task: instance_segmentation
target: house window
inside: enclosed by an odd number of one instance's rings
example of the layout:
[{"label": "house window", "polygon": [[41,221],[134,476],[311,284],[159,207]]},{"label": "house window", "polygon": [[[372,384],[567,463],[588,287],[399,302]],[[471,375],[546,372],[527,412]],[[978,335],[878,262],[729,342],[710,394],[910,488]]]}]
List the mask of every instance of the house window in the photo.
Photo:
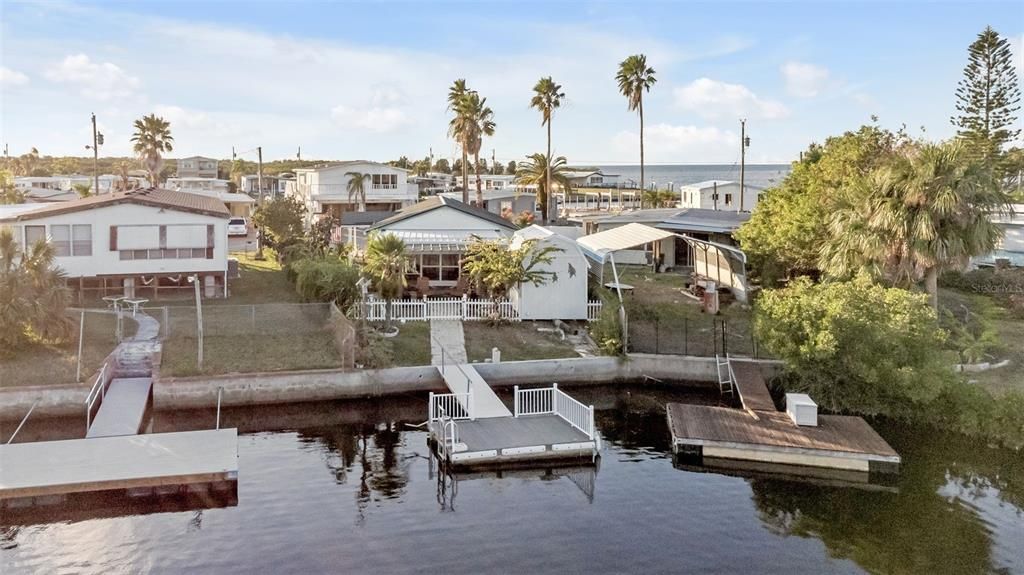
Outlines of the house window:
[{"label": "house window", "polygon": [[732,194],[730,193],[726,193],[724,203],[727,207],[728,206],[732,205]]},{"label": "house window", "polygon": [[50,242],[54,249],[54,255],[58,257],[71,256],[70,225],[50,225]]},{"label": "house window", "polygon": [[398,174],[372,174],[372,188],[379,189],[397,189],[398,178]]},{"label": "house window", "polygon": [[46,240],[46,233],[45,226],[41,225],[25,225],[25,244],[26,248],[33,246],[37,242]]},{"label": "house window", "polygon": [[434,281],[457,281],[460,274],[460,259],[458,254],[423,254],[421,257],[420,274]]},{"label": "house window", "polygon": [[513,210],[513,202],[510,200],[502,200],[500,203],[500,212],[504,213],[507,209],[509,211]]},{"label": "house window", "polygon": [[81,225],[72,225],[72,254],[75,256],[92,256],[92,232],[91,225],[87,224]]}]

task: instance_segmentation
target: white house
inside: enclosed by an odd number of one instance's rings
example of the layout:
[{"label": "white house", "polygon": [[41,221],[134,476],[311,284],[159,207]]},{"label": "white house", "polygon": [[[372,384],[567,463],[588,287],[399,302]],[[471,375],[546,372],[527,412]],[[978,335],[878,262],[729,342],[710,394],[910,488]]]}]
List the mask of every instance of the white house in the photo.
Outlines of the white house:
[{"label": "white house", "polygon": [[992,221],[1002,228],[1004,235],[994,251],[989,254],[972,259],[972,265],[993,265],[999,260],[1007,260],[1011,265],[1024,267],[1024,204],[1012,204],[1012,213],[991,216]]},{"label": "white house", "polygon": [[348,186],[352,174],[365,175],[364,188],[366,199],[365,211],[396,211],[416,203],[418,196],[418,186],[408,181],[408,171],[385,164],[367,161],[344,161],[321,167],[295,169],[296,181],[286,183],[287,195],[296,197],[306,205],[310,223],[315,214],[328,214],[340,221],[345,212],[362,211],[357,199],[349,197]]},{"label": "white house", "polygon": [[740,211],[749,212],[753,211],[760,200],[764,191],[761,187],[745,184],[746,188],[741,207],[740,194],[740,184],[734,181],[716,180],[709,180],[680,186],[680,207],[727,211]]},{"label": "white house", "polygon": [[[264,175],[262,179],[263,193],[272,197],[279,197],[284,195],[287,189],[288,183],[295,180],[295,175],[291,173],[284,173],[274,176]],[[239,192],[255,196],[258,196],[259,182],[260,176],[253,174],[241,176],[239,186]]]},{"label": "white house", "polygon": [[199,177],[171,177],[166,180],[166,188],[173,190],[188,193],[203,195],[217,198],[225,204],[232,216],[243,217],[250,217],[256,200],[245,194],[230,192],[229,180]]},{"label": "white house", "polygon": [[[41,200],[42,201],[59,201],[76,198],[78,194],[73,187],[81,184],[88,185],[93,194],[101,194],[108,193],[122,182],[121,176],[109,174],[103,174],[95,178],[89,175],[74,174],[76,175],[60,175],[41,177],[18,177],[14,179],[15,188],[29,194],[39,197],[47,197],[41,190],[59,190],[73,193],[62,198]],[[145,177],[129,176],[129,181],[133,183],[135,187],[141,187],[146,185]],[[98,179],[99,191],[94,188]]]},{"label": "white house", "polygon": [[[536,193],[522,192],[513,187],[495,189],[485,190],[482,194],[484,199],[483,208],[500,216],[507,210],[515,214],[524,212],[534,213],[536,206]],[[448,192],[440,195],[455,200],[461,200],[462,192]],[[475,202],[476,192],[472,188],[469,193],[470,200]]]},{"label": "white house", "polygon": [[405,242],[407,251],[412,256],[414,275],[424,277],[431,288],[457,286],[462,276],[460,260],[466,248],[475,238],[488,239],[508,239],[516,228],[508,221],[490,212],[445,196],[435,196],[403,209],[394,215],[369,227],[369,233],[393,233]]},{"label": "white house", "polygon": [[216,178],[218,175],[218,162],[216,159],[198,156],[183,158],[177,160],[177,171],[176,175],[180,178]]},{"label": "white house", "polygon": [[535,250],[553,247],[557,250],[551,254],[552,263],[538,265],[537,270],[553,272],[555,276],[537,287],[530,283],[513,288],[510,297],[519,311],[520,318],[524,320],[586,320],[588,299],[588,263],[584,253],[575,240],[540,226],[534,225],[514,232],[510,245],[512,249],[519,249],[527,240],[536,240]]},{"label": "white house", "polygon": [[576,188],[581,187],[585,188],[594,187],[600,188],[607,187],[616,187],[619,182],[619,175],[611,174],[604,174],[600,169],[576,169],[564,172],[569,181],[570,187]]},{"label": "white house", "polygon": [[227,223],[230,215],[223,203],[214,197],[153,188],[125,191],[51,204],[21,205],[0,211],[0,228],[10,229],[20,244],[30,245],[44,238],[54,246],[56,263],[65,273],[72,288],[100,291],[104,293],[155,298],[161,289],[188,288],[187,276],[198,274],[208,298],[227,294]]}]

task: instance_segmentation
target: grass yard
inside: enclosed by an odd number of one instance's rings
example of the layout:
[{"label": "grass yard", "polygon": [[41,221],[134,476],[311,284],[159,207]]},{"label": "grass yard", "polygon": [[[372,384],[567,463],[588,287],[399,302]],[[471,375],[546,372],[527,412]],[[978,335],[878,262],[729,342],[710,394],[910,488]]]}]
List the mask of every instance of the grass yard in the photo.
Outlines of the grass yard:
[{"label": "grass yard", "polygon": [[569,342],[560,340],[556,333],[536,331],[538,327],[553,327],[549,322],[519,322],[494,326],[489,325],[485,322],[463,322],[467,356],[470,362],[481,361],[491,358],[491,351],[494,346],[501,350],[501,360],[509,361],[579,357]]},{"label": "grass yard", "polygon": [[[18,351],[7,357],[0,356],[0,387],[47,385],[75,383],[78,347],[78,322],[75,318],[72,340],[62,344],[35,344]],[[83,347],[82,379],[85,383],[101,366],[103,361],[117,345],[114,337],[115,317],[99,314],[87,314]]]},{"label": "grass yard", "polygon": [[263,372],[331,368],[341,367],[341,357],[334,343],[332,334],[325,330],[321,332],[301,333],[265,334],[241,336],[205,337],[204,342],[204,365],[202,370],[197,369],[197,339],[193,337],[172,337],[164,342],[161,369],[161,376],[181,376]]},{"label": "grass yard", "polygon": [[995,331],[997,344],[984,360],[992,363],[1007,359],[1011,362],[1007,366],[982,372],[964,374],[968,379],[975,382],[997,396],[1007,391],[1015,390],[1024,392],[1024,319],[1015,318],[1008,309],[1002,306],[996,299],[989,296],[955,289],[941,288],[939,296],[940,306],[961,318],[966,311],[980,316],[985,324]]},{"label": "grass yard", "polygon": [[[430,365],[431,361],[430,326],[429,322],[423,321],[412,321],[402,324],[398,324],[399,334],[393,338],[387,338],[392,350],[393,366],[413,366]],[[375,327],[382,327],[382,323]]]},{"label": "grass yard", "polygon": [[230,253],[229,257],[237,258],[239,262],[240,277],[229,282],[229,299],[204,300],[204,305],[208,302],[214,306],[218,302],[225,304],[249,304],[299,302],[300,300],[294,286],[287,278],[276,258],[276,254],[268,248],[265,252],[266,259],[261,261],[254,259],[255,253],[239,252]]}]

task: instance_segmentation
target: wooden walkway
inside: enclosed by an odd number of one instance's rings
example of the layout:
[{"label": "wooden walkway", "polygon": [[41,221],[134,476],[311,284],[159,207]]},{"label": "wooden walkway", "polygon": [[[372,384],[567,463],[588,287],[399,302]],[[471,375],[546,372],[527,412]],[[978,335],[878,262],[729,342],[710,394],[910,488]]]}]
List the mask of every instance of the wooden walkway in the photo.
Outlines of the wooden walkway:
[{"label": "wooden walkway", "polygon": [[767,385],[759,365],[753,362],[730,360],[730,366],[735,376],[735,384],[742,404],[745,409],[756,411],[766,411],[773,412],[777,411],[776,407],[768,390]]},{"label": "wooden walkway", "polygon": [[184,432],[138,435],[0,445],[0,500],[39,497],[74,493],[233,481],[237,479],[237,429],[222,429]]},{"label": "wooden walkway", "polygon": [[87,432],[86,438],[93,438],[132,435],[138,434],[141,430],[145,413],[152,392],[152,379],[148,377],[142,378],[118,378],[112,380],[102,400],[100,407]]},{"label": "wooden walkway", "polygon": [[[475,369],[471,364],[463,364],[455,365],[449,364],[436,366],[447,386],[455,394],[464,394],[468,392],[472,394],[472,412],[475,419],[491,418],[512,417],[512,413]],[[468,412],[471,408],[465,404],[466,400],[460,395],[457,400]]]}]

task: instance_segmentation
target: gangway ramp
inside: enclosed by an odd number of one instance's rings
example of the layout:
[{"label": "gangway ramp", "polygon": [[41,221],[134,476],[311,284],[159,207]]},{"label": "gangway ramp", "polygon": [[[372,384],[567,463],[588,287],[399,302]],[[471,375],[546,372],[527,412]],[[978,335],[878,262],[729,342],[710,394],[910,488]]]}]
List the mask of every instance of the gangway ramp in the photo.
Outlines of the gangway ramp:
[{"label": "gangway ramp", "polygon": [[136,378],[114,378],[106,390],[96,416],[91,422],[85,438],[93,438],[132,435],[136,435],[141,431],[146,410],[152,390],[152,377],[140,377]]},{"label": "gangway ramp", "polygon": [[471,364],[452,364],[444,363],[437,367],[447,386],[461,406],[468,412],[472,412],[474,419],[485,418],[512,417],[512,413],[496,394],[483,378]]},{"label": "gangway ramp", "polygon": [[775,404],[771,397],[766,382],[759,366],[756,362],[744,361],[737,361],[732,358],[729,362],[735,378],[734,382],[744,408],[753,411],[762,411],[773,412],[777,411]]}]

